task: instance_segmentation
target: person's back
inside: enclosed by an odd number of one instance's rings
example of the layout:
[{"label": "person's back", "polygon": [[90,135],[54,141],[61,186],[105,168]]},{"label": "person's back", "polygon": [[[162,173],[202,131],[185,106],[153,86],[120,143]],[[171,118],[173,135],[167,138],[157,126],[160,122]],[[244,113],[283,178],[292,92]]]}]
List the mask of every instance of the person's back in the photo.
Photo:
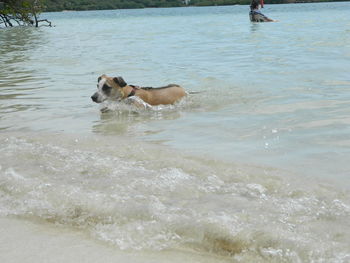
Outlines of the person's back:
[{"label": "person's back", "polygon": [[249,17],[251,22],[272,22],[276,21],[267,17],[263,14],[262,14],[260,10],[259,3],[257,0],[252,0],[250,7]]}]

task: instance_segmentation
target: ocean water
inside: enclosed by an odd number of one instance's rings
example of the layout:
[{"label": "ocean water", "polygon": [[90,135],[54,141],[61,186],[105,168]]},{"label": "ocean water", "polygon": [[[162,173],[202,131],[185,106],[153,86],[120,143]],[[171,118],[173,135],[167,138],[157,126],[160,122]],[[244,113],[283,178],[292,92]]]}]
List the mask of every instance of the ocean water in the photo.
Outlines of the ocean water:
[{"label": "ocean water", "polygon": [[[204,7],[47,13],[41,15],[52,21],[55,27],[0,29],[0,262],[76,262],[83,259],[87,262],[350,262],[350,31],[349,2],[308,4],[267,5],[263,10],[266,15],[280,22],[259,24],[249,22],[247,6]],[[97,77],[102,74],[121,76],[130,84],[145,86],[159,86],[171,83],[181,84],[188,92],[196,92],[175,105],[154,107],[144,110],[120,103],[108,102],[101,106],[93,103],[89,97],[96,91]],[[112,110],[106,113],[99,112],[105,105]]]}]

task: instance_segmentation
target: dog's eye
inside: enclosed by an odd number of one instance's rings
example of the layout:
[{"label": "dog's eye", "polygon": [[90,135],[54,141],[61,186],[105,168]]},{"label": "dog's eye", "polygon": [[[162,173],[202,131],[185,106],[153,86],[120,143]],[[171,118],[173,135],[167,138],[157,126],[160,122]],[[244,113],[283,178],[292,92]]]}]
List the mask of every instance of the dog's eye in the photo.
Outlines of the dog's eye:
[{"label": "dog's eye", "polygon": [[106,94],[108,95],[111,91],[112,87],[108,86],[109,85],[104,84],[102,88],[102,91]]},{"label": "dog's eye", "polygon": [[103,91],[107,91],[111,89],[111,87],[105,84],[104,84],[102,88]]},{"label": "dog's eye", "polygon": [[98,82],[100,82],[101,78],[102,77],[98,77]]}]

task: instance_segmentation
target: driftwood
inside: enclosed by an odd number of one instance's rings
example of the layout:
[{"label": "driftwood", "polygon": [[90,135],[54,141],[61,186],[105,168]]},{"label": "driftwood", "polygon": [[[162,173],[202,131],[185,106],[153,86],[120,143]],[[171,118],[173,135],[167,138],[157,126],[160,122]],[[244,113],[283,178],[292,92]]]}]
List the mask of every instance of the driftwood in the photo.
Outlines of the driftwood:
[{"label": "driftwood", "polygon": [[52,27],[52,25],[51,21],[50,21],[46,19],[41,19],[36,21],[39,23],[41,22],[45,22],[48,24],[42,25],[40,26],[45,26]]},{"label": "driftwood", "polygon": [[36,17],[33,19],[27,19],[29,18],[24,19],[24,18],[20,16],[6,15],[0,13],[0,27],[13,27],[17,25],[18,26],[33,26],[37,27],[42,26],[52,27],[52,22],[46,19],[39,19]]}]

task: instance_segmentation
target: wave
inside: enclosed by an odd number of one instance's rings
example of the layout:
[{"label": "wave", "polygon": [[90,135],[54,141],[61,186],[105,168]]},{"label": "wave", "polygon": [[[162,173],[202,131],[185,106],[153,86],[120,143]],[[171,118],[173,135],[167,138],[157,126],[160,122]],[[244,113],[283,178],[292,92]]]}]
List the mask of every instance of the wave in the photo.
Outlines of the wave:
[{"label": "wave", "polygon": [[248,166],[195,156],[171,150],[163,146],[138,142],[127,138],[111,136],[74,136],[76,135],[40,134],[0,134],[0,215],[35,220],[41,220],[86,231],[93,237],[125,250],[145,250],[188,249],[230,257],[239,262],[257,261],[266,262],[303,262],[307,261],[346,262],[350,257],[348,248],[350,229],[348,219],[350,215],[349,193],[340,190],[333,186],[301,180],[285,172],[266,167]]}]

